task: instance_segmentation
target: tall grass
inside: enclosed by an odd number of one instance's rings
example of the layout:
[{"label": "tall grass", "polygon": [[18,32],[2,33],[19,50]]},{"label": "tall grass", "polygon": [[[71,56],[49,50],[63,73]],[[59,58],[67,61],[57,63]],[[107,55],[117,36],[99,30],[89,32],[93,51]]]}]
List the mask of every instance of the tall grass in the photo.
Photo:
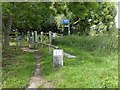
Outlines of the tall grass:
[{"label": "tall grass", "polygon": [[60,37],[55,39],[54,44],[59,46],[60,45],[65,46],[72,47],[80,49],[87,51],[91,51],[98,50],[100,52],[117,52],[118,48],[118,40],[117,36],[104,35],[92,36],[78,36],[72,35],[70,36],[66,36]]}]

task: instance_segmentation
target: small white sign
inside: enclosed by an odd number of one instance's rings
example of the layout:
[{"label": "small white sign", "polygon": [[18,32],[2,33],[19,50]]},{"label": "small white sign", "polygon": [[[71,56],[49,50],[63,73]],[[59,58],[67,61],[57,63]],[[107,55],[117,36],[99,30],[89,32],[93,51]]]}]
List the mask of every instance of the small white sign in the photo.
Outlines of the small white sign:
[{"label": "small white sign", "polygon": [[59,49],[55,49],[57,50],[53,50],[53,56],[59,56],[59,55],[63,56],[63,50]]},{"label": "small white sign", "polygon": [[63,50],[59,49],[55,49],[57,50],[53,50],[53,65],[55,68],[59,68],[59,67],[63,66]]},{"label": "small white sign", "polygon": [[56,37],[56,33],[53,33],[52,37],[55,38]]}]

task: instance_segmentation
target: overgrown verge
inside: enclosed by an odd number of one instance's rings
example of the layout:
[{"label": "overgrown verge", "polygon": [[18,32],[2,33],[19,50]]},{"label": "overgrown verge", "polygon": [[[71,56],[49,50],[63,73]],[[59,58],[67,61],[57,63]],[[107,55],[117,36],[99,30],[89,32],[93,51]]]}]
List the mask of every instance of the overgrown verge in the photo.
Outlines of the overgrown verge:
[{"label": "overgrown verge", "polygon": [[71,47],[84,50],[87,51],[94,51],[96,50],[100,52],[106,52],[104,53],[113,52],[115,51],[116,53],[118,50],[118,38],[117,34],[116,36],[109,35],[105,35],[91,36],[80,36],[72,35],[70,36],[66,36],[58,38],[55,39],[54,43],[55,45],[59,45],[63,47],[64,49],[64,46]]},{"label": "overgrown verge", "polygon": [[118,86],[118,54],[117,46],[118,48],[117,42],[118,44],[117,37],[108,36],[102,37],[104,36],[87,36],[89,37],[83,36],[63,36],[65,37],[61,37],[55,40],[55,45],[57,45],[63,49],[63,50],[76,56],[77,58],[70,59],[66,58],[64,58],[64,66],[60,68],[60,69],[56,71],[52,66],[52,55],[50,54],[49,53],[47,49],[45,48],[42,49],[43,53],[42,64],[43,62],[43,69],[42,69],[44,77],[48,80],[54,83],[54,86],[57,88],[117,88]]},{"label": "overgrown verge", "polygon": [[8,50],[9,51],[4,51],[3,54],[2,71],[3,72],[2,74],[2,87],[5,88],[22,88],[26,87],[26,86],[28,83],[33,72],[35,65],[35,59],[32,53],[24,52],[19,49],[20,50],[18,50],[13,47]]}]

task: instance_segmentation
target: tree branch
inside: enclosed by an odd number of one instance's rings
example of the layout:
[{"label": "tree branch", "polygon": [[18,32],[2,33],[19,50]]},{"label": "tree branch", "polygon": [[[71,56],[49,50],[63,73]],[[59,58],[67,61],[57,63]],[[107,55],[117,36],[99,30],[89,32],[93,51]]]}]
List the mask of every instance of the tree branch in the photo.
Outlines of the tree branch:
[{"label": "tree branch", "polygon": [[80,20],[80,17],[78,20],[73,23],[73,25],[77,24]]}]

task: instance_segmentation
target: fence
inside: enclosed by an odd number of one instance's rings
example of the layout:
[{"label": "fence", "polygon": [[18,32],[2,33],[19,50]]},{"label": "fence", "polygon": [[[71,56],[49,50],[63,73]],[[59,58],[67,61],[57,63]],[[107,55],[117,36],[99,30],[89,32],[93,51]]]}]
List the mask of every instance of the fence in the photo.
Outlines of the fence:
[{"label": "fence", "polygon": [[15,33],[11,33],[10,36],[10,43],[11,47],[13,44],[13,46],[16,45],[16,47],[20,47],[18,46],[22,47],[24,44],[24,37],[22,32],[22,35],[18,35],[21,33],[17,32],[13,32]]},{"label": "fence", "polygon": [[[52,50],[52,48],[56,48],[57,50],[58,46],[56,46],[52,45],[53,39],[60,36],[64,36],[61,34],[54,33],[50,31],[48,32],[50,33],[47,33],[41,32],[41,42],[40,42],[42,45],[43,48],[43,45],[50,47],[49,48],[50,53]],[[47,42],[46,44],[44,40],[45,38],[45,36],[47,36],[49,40],[48,44]]]},{"label": "fence", "polygon": [[64,36],[61,34],[54,33],[50,31],[47,33],[41,32],[39,35],[37,31],[33,31],[35,32],[31,31],[32,32],[29,31],[28,30],[27,35],[18,35],[18,33],[16,33],[14,37],[12,39],[14,38],[14,41],[16,41],[16,45],[18,48],[19,44],[17,43],[20,43],[20,47],[25,46],[24,43],[27,42],[30,49],[31,48],[37,48],[39,43],[40,45],[41,43],[41,47],[48,46],[49,48],[49,49],[50,54],[53,50],[53,64],[55,68],[60,68],[58,67],[63,66],[63,50],[57,48],[59,47],[57,46],[52,45],[53,40],[57,37]]},{"label": "fence", "polygon": [[14,43],[17,47],[21,46],[19,47],[29,46],[29,48],[37,48],[39,43],[40,43],[43,48],[44,45],[49,47],[49,49],[50,53],[52,49],[50,48],[59,48],[56,46],[52,45],[54,38],[59,37],[64,35],[60,34],[54,33],[50,31],[47,33],[41,32],[39,35],[37,31],[32,31],[30,32],[29,30],[25,36],[23,32],[22,35],[18,35],[21,33],[15,32],[13,36],[11,36],[11,42]]},{"label": "fence", "polygon": [[[49,33],[45,33],[41,32],[41,40],[42,48],[44,44],[45,45],[49,47],[49,52],[52,52],[52,48],[55,48],[55,50],[53,50],[53,64],[54,68],[58,68],[62,66],[63,66],[63,50],[57,48],[59,47],[57,46],[52,45],[53,40],[54,38],[59,36],[63,36],[63,35],[55,33],[52,33],[50,30]],[[47,35],[49,38],[49,43],[45,43],[44,40],[45,35]]]}]

